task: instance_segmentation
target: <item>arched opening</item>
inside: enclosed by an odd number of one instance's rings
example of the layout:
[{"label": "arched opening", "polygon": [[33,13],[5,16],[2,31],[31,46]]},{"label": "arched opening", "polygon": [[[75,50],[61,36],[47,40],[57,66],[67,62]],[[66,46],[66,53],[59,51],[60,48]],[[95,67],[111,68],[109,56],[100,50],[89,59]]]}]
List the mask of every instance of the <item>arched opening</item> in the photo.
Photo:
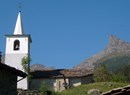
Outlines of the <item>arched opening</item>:
[{"label": "arched opening", "polygon": [[14,50],[19,50],[20,48],[20,41],[19,40],[15,40],[14,43]]}]

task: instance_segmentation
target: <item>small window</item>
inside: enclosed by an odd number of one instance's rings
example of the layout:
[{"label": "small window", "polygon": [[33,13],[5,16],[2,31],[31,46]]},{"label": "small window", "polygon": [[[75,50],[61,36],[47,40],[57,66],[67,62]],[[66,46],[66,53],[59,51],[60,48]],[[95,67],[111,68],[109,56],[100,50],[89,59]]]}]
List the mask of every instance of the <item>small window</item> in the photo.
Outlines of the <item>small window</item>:
[{"label": "small window", "polygon": [[20,41],[19,40],[15,40],[14,43],[14,50],[19,50],[20,48]]}]

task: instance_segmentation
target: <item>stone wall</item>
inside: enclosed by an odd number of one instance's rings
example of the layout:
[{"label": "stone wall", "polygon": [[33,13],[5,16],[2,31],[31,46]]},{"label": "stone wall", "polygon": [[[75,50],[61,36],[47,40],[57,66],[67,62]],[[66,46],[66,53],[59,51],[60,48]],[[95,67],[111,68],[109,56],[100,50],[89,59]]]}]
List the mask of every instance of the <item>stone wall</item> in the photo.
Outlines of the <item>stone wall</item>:
[{"label": "stone wall", "polygon": [[17,95],[44,95],[39,93],[41,92],[35,91],[31,91],[19,89],[17,91]]},{"label": "stone wall", "polygon": [[41,86],[42,83],[45,83],[48,88],[48,90],[54,90],[54,84],[56,79],[50,79],[52,78],[48,79],[32,79],[30,83],[30,90],[39,90]]},{"label": "stone wall", "polygon": [[51,93],[53,92],[50,91],[46,91],[45,93],[37,91],[38,90],[26,90],[18,89],[17,91],[17,95],[56,95]]},{"label": "stone wall", "polygon": [[14,74],[2,69],[2,71],[0,68],[0,95],[16,95],[17,93],[17,76],[15,75]]}]

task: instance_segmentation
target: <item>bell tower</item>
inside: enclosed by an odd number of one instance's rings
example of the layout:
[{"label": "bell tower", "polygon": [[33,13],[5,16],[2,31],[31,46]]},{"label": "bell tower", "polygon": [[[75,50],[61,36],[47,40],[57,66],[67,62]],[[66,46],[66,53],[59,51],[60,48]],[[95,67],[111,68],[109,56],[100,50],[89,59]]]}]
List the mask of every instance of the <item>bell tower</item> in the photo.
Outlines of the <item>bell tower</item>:
[{"label": "bell tower", "polygon": [[[14,32],[13,34],[6,35],[6,43],[5,58],[5,64],[9,65],[10,66],[15,67],[17,69],[24,71],[22,67],[21,62],[23,57],[29,57],[30,55],[30,43],[32,42],[31,37],[29,34],[24,34],[23,26],[22,22],[21,11],[18,12],[18,16],[17,18],[15,27]],[[22,80],[17,83],[17,88],[27,89],[28,88],[27,79],[28,78],[26,78]],[[18,79],[20,79],[19,76]]]}]

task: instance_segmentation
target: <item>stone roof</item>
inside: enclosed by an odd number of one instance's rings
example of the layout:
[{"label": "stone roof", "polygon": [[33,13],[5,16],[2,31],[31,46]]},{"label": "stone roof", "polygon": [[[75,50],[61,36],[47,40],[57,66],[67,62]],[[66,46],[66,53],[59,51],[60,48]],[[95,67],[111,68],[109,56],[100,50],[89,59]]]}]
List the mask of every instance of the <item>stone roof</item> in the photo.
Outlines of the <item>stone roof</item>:
[{"label": "stone roof", "polygon": [[130,95],[130,85],[120,88],[113,89],[107,92],[102,93],[101,95]]},{"label": "stone roof", "polygon": [[80,77],[87,76],[92,74],[92,71],[91,71],[87,69],[66,69],[60,72],[65,75],[67,77]]},{"label": "stone roof", "polygon": [[42,71],[38,70],[32,71],[31,73],[34,79],[35,78],[58,78],[63,77],[63,75],[66,77],[70,77],[68,78],[74,77],[72,78],[77,77],[82,77],[90,75],[92,75],[92,72],[86,69],[79,70],[69,69],[57,69],[53,70],[40,70]]},{"label": "stone roof", "polygon": [[15,67],[11,67],[5,64],[1,63],[0,64],[0,69],[3,70],[10,72],[18,76],[22,77],[26,77],[27,76],[26,73],[23,72],[14,68]]}]

